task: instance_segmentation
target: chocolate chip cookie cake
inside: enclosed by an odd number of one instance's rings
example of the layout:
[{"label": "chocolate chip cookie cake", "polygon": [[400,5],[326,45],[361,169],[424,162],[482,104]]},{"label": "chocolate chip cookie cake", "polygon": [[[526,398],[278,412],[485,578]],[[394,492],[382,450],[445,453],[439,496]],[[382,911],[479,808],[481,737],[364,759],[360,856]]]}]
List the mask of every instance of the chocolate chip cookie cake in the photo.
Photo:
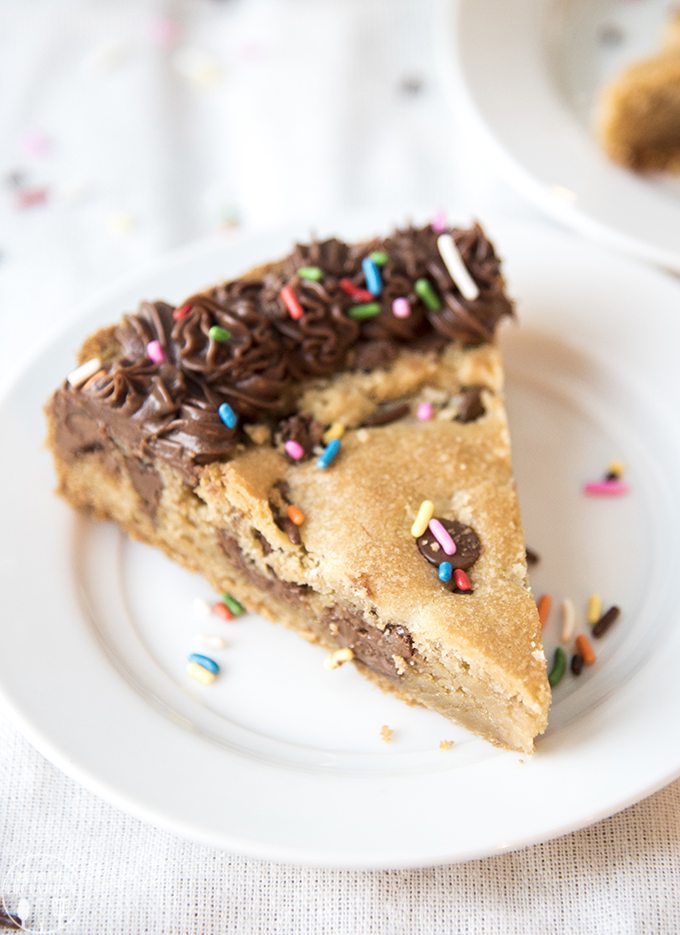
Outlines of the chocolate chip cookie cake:
[{"label": "chocolate chip cookie cake", "polygon": [[55,459],[60,493],[74,506],[99,519],[114,520],[132,537],[159,547],[180,564],[205,576],[217,590],[235,593],[250,608],[324,646],[333,665],[348,661],[380,686],[457,721],[498,745],[528,752],[546,724],[550,696],[537,612],[527,581],[524,539],[512,475],[501,360],[494,336],[498,322],[513,313],[494,248],[479,225],[466,229],[405,228],[384,239],[353,245],[334,239],[296,246],[290,256],[173,304],[150,302],[84,341],[77,366],[48,401],[49,443]]}]

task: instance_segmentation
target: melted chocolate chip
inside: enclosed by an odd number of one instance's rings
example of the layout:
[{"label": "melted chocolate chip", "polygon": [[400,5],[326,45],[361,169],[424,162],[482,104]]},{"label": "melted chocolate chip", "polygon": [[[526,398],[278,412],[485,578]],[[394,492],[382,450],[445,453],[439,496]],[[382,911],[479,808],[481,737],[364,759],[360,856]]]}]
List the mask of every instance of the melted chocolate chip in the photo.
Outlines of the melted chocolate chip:
[{"label": "melted chocolate chip", "polygon": [[444,561],[449,561],[453,567],[468,570],[477,560],[481,552],[481,544],[479,538],[473,529],[455,520],[444,519],[439,517],[438,519],[449,533],[456,544],[456,552],[452,555],[446,555],[429,528],[416,541],[418,548],[427,561],[437,566]]},{"label": "melted chocolate chip", "polygon": [[373,670],[393,678],[398,675],[394,659],[395,655],[409,661],[415,654],[410,633],[403,625],[387,625],[383,631],[366,621],[358,611],[346,605],[337,605],[326,610],[325,618],[332,632],[341,646],[347,646],[352,649],[356,658],[365,665]]},{"label": "melted chocolate chip", "polygon": [[366,371],[370,371],[388,366],[394,360],[397,355],[397,349],[392,342],[386,340],[365,341],[356,346],[354,365],[358,370]]},{"label": "melted chocolate chip", "polygon": [[292,544],[297,545],[301,545],[301,535],[298,526],[291,521],[287,516],[283,523],[283,529],[287,534]]},{"label": "melted chocolate chip", "polygon": [[467,423],[475,421],[485,414],[485,408],[481,396],[483,387],[474,385],[474,386],[465,387],[461,390],[459,408],[455,420],[461,423]]},{"label": "melted chocolate chip", "polygon": [[290,440],[298,442],[304,451],[304,456],[301,460],[307,460],[312,456],[314,447],[322,440],[323,426],[307,414],[299,413],[279,422],[278,435],[282,444]]},{"label": "melted chocolate chip", "polygon": [[373,413],[364,420],[363,425],[369,427],[383,426],[389,424],[402,418],[410,413],[410,408],[409,404],[405,403],[404,404],[396,405],[381,406]]},{"label": "melted chocolate chip", "polygon": [[143,510],[153,519],[155,518],[163,489],[163,482],[159,473],[151,466],[137,459],[129,457],[124,459],[132,485],[139,496]]}]

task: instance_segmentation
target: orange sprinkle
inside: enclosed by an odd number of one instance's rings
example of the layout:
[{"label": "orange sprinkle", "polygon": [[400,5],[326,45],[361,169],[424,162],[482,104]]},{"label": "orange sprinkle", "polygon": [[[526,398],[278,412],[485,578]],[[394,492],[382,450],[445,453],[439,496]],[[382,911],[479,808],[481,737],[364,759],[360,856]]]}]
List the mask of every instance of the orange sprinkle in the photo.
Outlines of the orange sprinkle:
[{"label": "orange sprinkle", "polygon": [[537,607],[541,628],[544,628],[551,610],[552,604],[552,597],[548,594],[544,594],[539,599],[537,603]]},{"label": "orange sprinkle", "polygon": [[303,512],[298,507],[294,505],[290,505],[287,509],[288,518],[292,521],[294,525],[301,526],[305,521],[305,516]]},{"label": "orange sprinkle", "polygon": [[583,658],[583,662],[587,666],[593,665],[597,659],[588,637],[584,634],[580,634],[575,641],[577,650]]},{"label": "orange sprinkle", "polygon": [[212,606],[213,612],[224,620],[229,621],[233,619],[233,614],[225,604],[221,602],[215,602]]}]

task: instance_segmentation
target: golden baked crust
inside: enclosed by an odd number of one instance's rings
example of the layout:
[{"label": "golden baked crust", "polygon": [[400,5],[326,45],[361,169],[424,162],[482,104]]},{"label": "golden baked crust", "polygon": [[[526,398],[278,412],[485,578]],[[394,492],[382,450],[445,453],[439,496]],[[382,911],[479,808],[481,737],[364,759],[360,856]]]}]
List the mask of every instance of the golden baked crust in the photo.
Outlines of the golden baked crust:
[{"label": "golden baked crust", "polygon": [[[346,426],[341,455],[329,470],[318,470],[316,458],[292,464],[265,424],[245,426],[250,443],[239,447],[230,458],[198,466],[192,484],[173,464],[157,459],[152,466],[158,482],[158,499],[152,512],[142,498],[130,453],[122,446],[89,444],[75,451],[62,443],[71,416],[63,410],[63,389],[48,403],[49,443],[55,457],[61,495],[99,519],[113,519],[134,537],[163,549],[171,558],[206,576],[218,590],[234,591],[248,607],[289,626],[331,651],[346,644],[356,649],[355,665],[382,687],[457,720],[496,744],[528,752],[546,725],[550,694],[536,608],[528,585],[524,540],[512,475],[499,352],[493,343],[469,348],[452,343],[442,350],[401,350],[389,363],[366,372],[350,370],[306,381],[298,393],[298,409],[325,426],[341,420]],[[435,516],[454,518],[473,527],[482,543],[481,554],[469,572],[474,589],[472,594],[453,593],[438,582],[436,569],[424,559],[409,531],[416,511],[423,499],[433,500]],[[115,357],[119,351],[113,329],[104,329],[86,341],[83,356]],[[463,390],[479,386],[484,413],[472,422],[457,421]],[[293,502],[306,516],[297,544],[281,524],[281,506]],[[370,426],[372,415],[397,402],[409,411],[391,424]],[[431,401],[437,415],[428,422],[416,418],[416,402]],[[358,627],[379,649],[364,656],[354,639]]]},{"label": "golden baked crust", "polygon": [[598,120],[598,135],[604,149],[613,160],[633,170],[680,172],[680,13],[676,13],[671,19],[663,48],[657,55],[629,66],[603,90]]}]

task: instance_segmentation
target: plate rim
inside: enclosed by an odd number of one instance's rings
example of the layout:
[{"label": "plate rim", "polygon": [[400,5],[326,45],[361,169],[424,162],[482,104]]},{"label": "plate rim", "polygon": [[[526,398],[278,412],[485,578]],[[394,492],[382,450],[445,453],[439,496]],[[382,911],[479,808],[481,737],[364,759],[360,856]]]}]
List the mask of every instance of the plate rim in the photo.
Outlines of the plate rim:
[{"label": "plate rim", "polygon": [[[370,859],[357,855],[336,860],[326,852],[301,852],[299,848],[243,839],[226,839],[222,833],[205,834],[179,820],[141,804],[75,762],[26,716],[7,692],[4,680],[0,677],[0,701],[29,742],[65,773],[110,803],[144,821],[202,843],[255,857],[307,866],[361,870],[390,869],[411,869],[465,861],[502,854],[558,837],[614,814],[658,790],[680,775],[680,757],[664,771],[623,798],[591,810],[571,820],[558,822],[540,832],[514,837],[512,843],[501,844],[491,849],[485,844],[463,850],[441,850],[426,856],[392,858],[389,854],[373,855]],[[0,394],[1,407],[47,348],[64,340],[68,334],[81,328],[83,315],[93,313],[98,306],[149,277],[179,262],[191,262],[192,258],[217,247],[226,253],[233,242],[214,237],[209,237],[170,252],[100,290],[80,305],[74,319],[37,350]],[[572,234],[558,231],[541,221],[490,219],[492,229],[496,223],[539,231],[554,238],[578,242]],[[662,273],[640,266],[641,275],[669,282]],[[271,233],[254,231],[240,237],[257,242]],[[621,262],[621,257],[610,253],[613,262]]]}]

